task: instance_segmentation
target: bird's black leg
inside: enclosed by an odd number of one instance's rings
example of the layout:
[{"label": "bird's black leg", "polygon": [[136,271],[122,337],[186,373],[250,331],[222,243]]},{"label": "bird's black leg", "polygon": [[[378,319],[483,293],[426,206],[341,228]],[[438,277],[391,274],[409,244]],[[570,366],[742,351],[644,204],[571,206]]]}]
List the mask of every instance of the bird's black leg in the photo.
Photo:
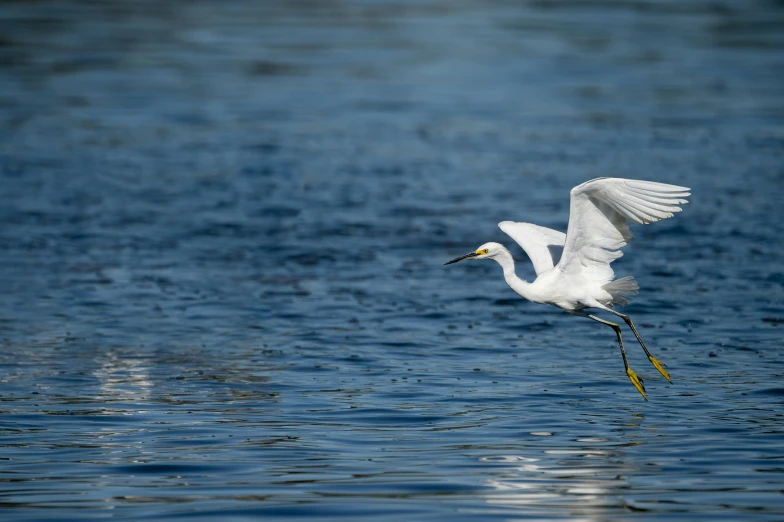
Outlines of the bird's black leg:
[{"label": "bird's black leg", "polygon": [[621,330],[618,324],[606,321],[596,316],[582,312],[574,314],[590,318],[600,323],[610,326],[616,333],[625,368],[627,375],[632,383],[645,400],[647,399],[643,382],[630,367],[628,363],[622,339]]},{"label": "bird's black leg", "polygon": [[671,383],[672,383],[671,379],[665,365],[652,356],[645,345],[635,326],[630,317],[614,310],[607,309],[609,312],[622,318],[631,329],[639,342],[649,360],[660,373]]}]

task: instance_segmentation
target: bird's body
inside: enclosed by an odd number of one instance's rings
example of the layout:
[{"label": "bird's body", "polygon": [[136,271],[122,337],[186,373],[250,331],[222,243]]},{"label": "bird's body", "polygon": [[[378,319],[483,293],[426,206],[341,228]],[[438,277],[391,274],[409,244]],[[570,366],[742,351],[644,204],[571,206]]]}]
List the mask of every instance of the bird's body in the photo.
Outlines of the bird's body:
[{"label": "bird's body", "polygon": [[[447,262],[449,264],[466,259],[493,259],[501,265],[506,283],[523,298],[536,303],[553,305],[572,314],[587,317],[612,327],[617,334],[627,374],[640,393],[645,397],[645,392],[642,382],[628,366],[619,326],[586,312],[587,309],[599,309],[621,317],[630,327],[653,365],[670,381],[669,375],[661,363],[650,355],[630,318],[614,310],[612,306],[627,304],[629,296],[637,294],[638,285],[632,277],[615,278],[610,263],[623,255],[620,249],[632,239],[627,220],[645,224],[670,217],[681,210],[678,205],[687,203],[688,188],[652,182],[614,178],[599,178],[579,185],[570,191],[570,213],[567,234],[533,224],[507,221],[499,223],[499,227],[516,241],[526,251],[534,266],[537,276],[533,282],[524,281],[516,275],[514,261],[509,251],[499,243],[486,243],[474,252]],[[556,259],[552,253],[561,250],[560,258]]]},{"label": "bird's body", "polygon": [[[608,307],[614,304],[623,304],[629,301],[623,295],[615,292],[616,287],[621,286],[627,289],[627,293],[636,292],[637,286],[632,277],[625,278],[604,284],[585,278],[577,278],[554,267],[540,273],[534,281],[530,283],[521,279],[516,275],[514,263],[511,253],[499,244],[489,244],[501,250],[494,259],[503,267],[505,280],[510,287],[527,300],[540,304],[550,304],[571,313],[587,308]],[[623,281],[624,285],[612,284]]]}]

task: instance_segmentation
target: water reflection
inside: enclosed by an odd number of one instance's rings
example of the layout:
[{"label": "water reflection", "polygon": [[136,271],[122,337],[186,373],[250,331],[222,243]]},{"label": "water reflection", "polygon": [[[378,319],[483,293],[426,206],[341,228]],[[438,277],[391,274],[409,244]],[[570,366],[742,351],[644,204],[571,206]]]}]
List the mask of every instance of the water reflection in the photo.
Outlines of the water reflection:
[{"label": "water reflection", "polygon": [[[609,512],[628,507],[623,493],[631,486],[627,478],[640,471],[640,467],[629,463],[630,457],[624,448],[631,445],[626,443],[620,445],[605,437],[580,437],[565,444],[561,441],[554,441],[551,448],[532,451],[524,455],[514,454],[485,457],[479,460],[491,464],[505,466],[501,477],[494,477],[486,482],[495,491],[484,496],[488,504],[532,511],[567,510],[570,514],[570,520],[581,521],[604,520]],[[535,432],[539,436],[553,436],[546,432]]]},{"label": "water reflection", "polygon": [[94,370],[93,374],[99,381],[100,394],[96,399],[110,401],[139,402],[149,399],[153,386],[146,360],[135,357],[128,357],[116,352],[110,352],[98,360],[100,367]]}]

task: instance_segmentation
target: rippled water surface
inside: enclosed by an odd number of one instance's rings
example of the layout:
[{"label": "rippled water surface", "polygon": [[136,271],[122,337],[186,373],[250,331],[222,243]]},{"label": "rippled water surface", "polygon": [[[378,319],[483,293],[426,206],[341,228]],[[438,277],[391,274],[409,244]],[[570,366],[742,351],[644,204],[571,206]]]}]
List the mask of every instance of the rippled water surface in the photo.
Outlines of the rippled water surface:
[{"label": "rippled water surface", "polygon": [[[0,516],[5,520],[176,519],[473,520],[781,520],[784,516],[784,211],[784,5],[780,2],[368,1],[334,0],[321,2],[3,2],[0,7]],[[651,350],[668,365],[674,384],[665,383],[627,334],[631,365],[646,382],[650,401],[644,402],[628,381],[610,329],[516,297],[494,263],[441,264],[488,241],[504,242],[518,258],[518,275],[533,278],[531,263],[495,223],[509,218],[565,229],[570,187],[596,176],[624,176],[691,186],[693,202],[672,220],[633,229],[637,237],[614,266],[619,276],[635,274],[642,294],[625,310],[635,319]]]}]

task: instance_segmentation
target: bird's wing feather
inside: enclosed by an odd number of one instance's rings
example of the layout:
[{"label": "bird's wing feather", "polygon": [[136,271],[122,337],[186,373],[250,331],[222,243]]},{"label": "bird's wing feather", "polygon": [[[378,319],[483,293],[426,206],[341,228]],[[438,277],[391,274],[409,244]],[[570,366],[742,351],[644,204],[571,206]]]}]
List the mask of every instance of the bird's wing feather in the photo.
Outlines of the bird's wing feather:
[{"label": "bird's wing feather", "polygon": [[565,273],[579,274],[602,285],[612,280],[615,275],[609,263],[622,256],[621,249],[634,237],[628,227],[627,218],[637,223],[646,224],[670,217],[681,209],[678,205],[687,203],[686,197],[691,195],[688,188],[660,183],[616,178],[598,178],[574,187],[570,193],[570,214],[564,249],[557,267]]},{"label": "bird's wing feather", "polygon": [[550,247],[563,247],[566,239],[566,234],[552,229],[528,223],[505,221],[498,224],[499,228],[507,234],[521,246],[532,262],[537,275],[553,268],[554,262]]}]

